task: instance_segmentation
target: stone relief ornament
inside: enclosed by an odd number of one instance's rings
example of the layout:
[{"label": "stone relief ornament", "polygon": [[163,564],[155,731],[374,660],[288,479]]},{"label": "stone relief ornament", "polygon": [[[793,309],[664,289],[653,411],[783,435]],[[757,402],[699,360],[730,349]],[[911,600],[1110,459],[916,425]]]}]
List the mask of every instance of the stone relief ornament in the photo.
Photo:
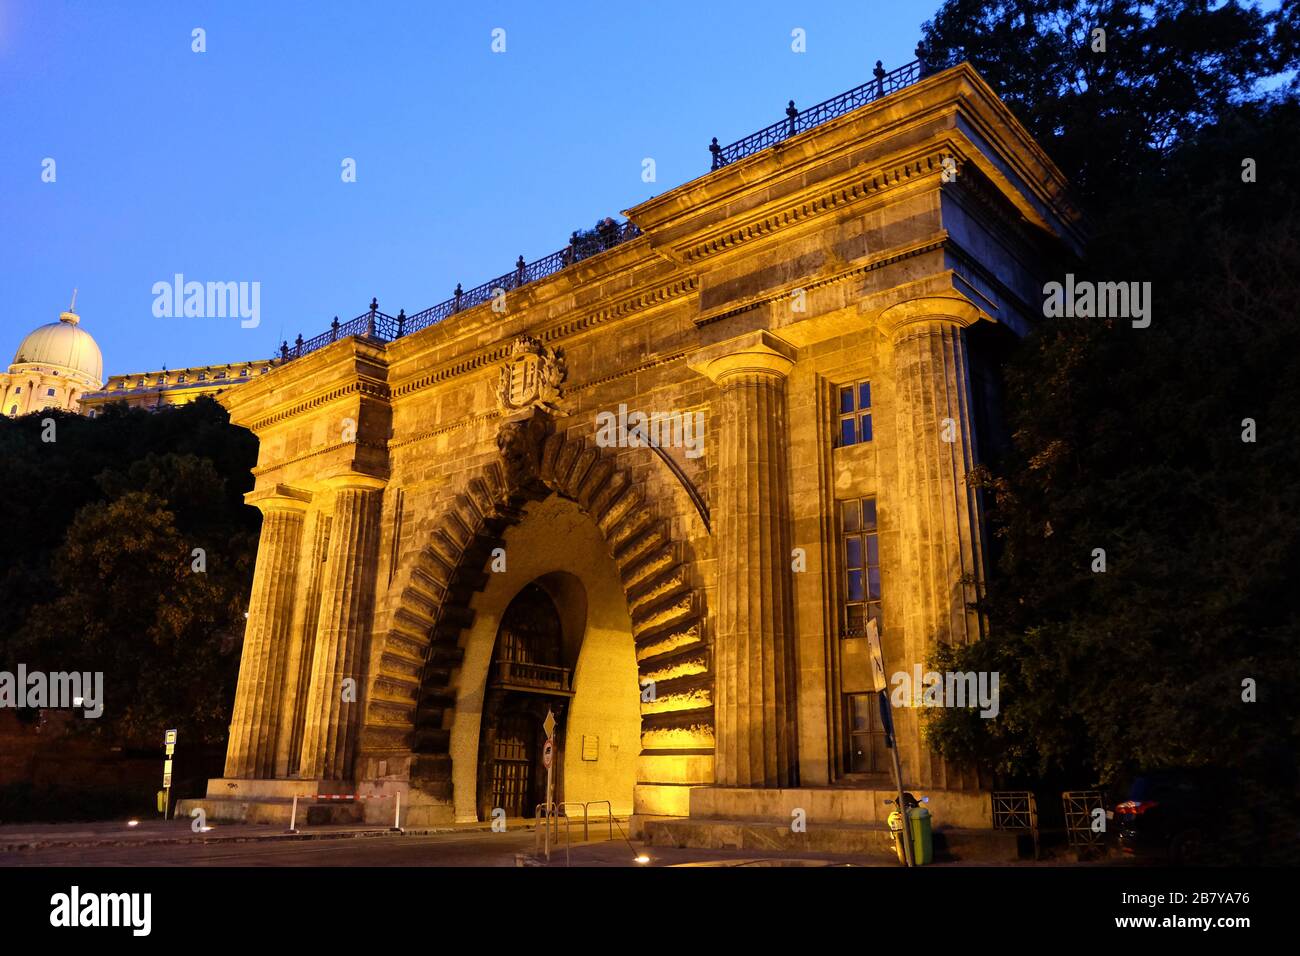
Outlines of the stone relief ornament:
[{"label": "stone relief ornament", "polygon": [[531,408],[538,408],[550,412],[561,411],[562,384],[568,375],[563,351],[558,349],[548,349],[536,338],[525,335],[517,338],[513,345],[509,359],[501,368],[497,389],[497,400],[500,411],[507,415]]}]

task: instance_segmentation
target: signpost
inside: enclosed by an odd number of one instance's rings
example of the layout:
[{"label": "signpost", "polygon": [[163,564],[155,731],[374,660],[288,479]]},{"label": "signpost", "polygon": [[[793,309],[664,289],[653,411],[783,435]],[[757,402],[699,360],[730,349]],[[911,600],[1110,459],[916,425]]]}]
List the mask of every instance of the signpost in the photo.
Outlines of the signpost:
[{"label": "signpost", "polygon": [[547,772],[546,792],[545,845],[546,859],[550,860],[550,837],[554,807],[553,796],[553,770],[554,734],[556,722],[553,712],[549,709],[543,725],[546,736],[543,752],[543,762]]},{"label": "signpost", "polygon": [[164,807],[164,821],[168,818],[170,807],[170,791],[172,783],[173,756],[177,738],[177,729],[168,729],[165,733],[164,741],[165,751],[165,757],[163,773],[163,785],[165,794]]},{"label": "signpost", "polygon": [[865,627],[870,651],[873,686],[878,695],[880,714],[886,737],[886,742],[891,754],[898,798],[897,806],[901,816],[901,830],[898,836],[903,848],[906,865],[910,867],[915,864],[911,845],[910,820],[904,800],[901,767],[892,717],[892,711],[887,689],[887,682],[878,627],[875,619],[870,619]]}]

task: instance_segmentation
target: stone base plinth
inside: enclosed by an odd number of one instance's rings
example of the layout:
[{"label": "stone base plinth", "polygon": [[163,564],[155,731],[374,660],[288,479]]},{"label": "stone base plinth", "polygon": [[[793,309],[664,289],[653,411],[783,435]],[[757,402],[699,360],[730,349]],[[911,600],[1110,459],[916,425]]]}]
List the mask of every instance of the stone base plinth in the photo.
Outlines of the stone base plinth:
[{"label": "stone base plinth", "polygon": [[362,823],[358,805],[349,801],[326,807],[314,797],[321,793],[341,794],[354,792],[352,783],[297,779],[269,779],[217,778],[209,780],[206,798],[178,801],[177,815],[189,815],[193,809],[203,809],[209,821],[280,825],[288,826],[293,816],[293,798],[297,795],[297,824]]},{"label": "stone base plinth", "polygon": [[[696,787],[689,790],[689,816],[692,821],[712,819],[762,821],[789,825],[796,810],[801,810],[808,825],[884,826],[893,807],[884,801],[896,799],[896,791],[871,789],[827,788],[760,789],[748,788]],[[952,827],[971,829],[992,829],[991,795],[987,792],[928,790],[912,790],[918,796],[929,796],[928,808],[935,828]]]},{"label": "stone base plinth", "polygon": [[[850,856],[878,862],[897,863],[896,853],[885,825],[819,824],[809,823],[804,830],[794,831],[788,823],[751,820],[695,819],[659,819],[643,820],[640,836],[648,845],[687,848],[741,850],[762,853],[792,854],[805,853]],[[1014,861],[1019,857],[1015,833],[987,829],[976,830],[948,827],[934,833],[934,848],[937,859],[968,861]]]},{"label": "stone base plinth", "polygon": [[[217,778],[209,781],[206,798],[178,801],[177,815],[188,815],[193,809],[201,808],[211,821],[283,825],[287,827],[293,816],[293,797],[298,796],[296,825],[372,824],[378,826],[392,826],[396,818],[397,798],[401,800],[400,823],[402,827],[425,827],[452,823],[453,809],[445,799],[391,780],[350,782],[291,779],[239,779]],[[365,798],[354,800],[318,800],[319,795],[347,795]]]}]

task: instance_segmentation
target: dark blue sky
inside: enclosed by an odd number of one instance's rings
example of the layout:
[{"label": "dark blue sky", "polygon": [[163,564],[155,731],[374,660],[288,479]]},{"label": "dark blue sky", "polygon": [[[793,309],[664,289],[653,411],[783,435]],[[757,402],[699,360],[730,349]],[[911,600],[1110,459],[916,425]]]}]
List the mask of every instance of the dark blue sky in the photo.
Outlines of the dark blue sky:
[{"label": "dark blue sky", "polygon": [[[0,343],[6,364],[27,330],[56,318],[79,286],[78,312],[104,352],[106,375],[269,356],[282,338],[323,331],[334,314],[350,319],[376,295],[384,312],[413,312],[447,298],[458,281],[469,287],[564,245],[571,232],[708,171],[710,136],[727,143],[781,118],[788,98],[805,107],[865,81],[877,57],[893,68],[911,59],[920,26],[938,2],[510,3],[58,2],[54,0],[7,0],[0,7],[0,286],[4,301]],[[233,318],[155,318],[152,287],[179,272],[190,280],[261,282],[261,324],[248,330]],[[191,52],[193,27],[206,29],[207,53]],[[340,181],[343,158],[356,159],[357,183]],[[807,53],[791,52],[793,29],[806,30]],[[493,28],[506,30],[506,53],[491,52]],[[55,159],[57,182],[41,182],[42,161]],[[656,162],[657,183],[641,181],[645,157]]]}]

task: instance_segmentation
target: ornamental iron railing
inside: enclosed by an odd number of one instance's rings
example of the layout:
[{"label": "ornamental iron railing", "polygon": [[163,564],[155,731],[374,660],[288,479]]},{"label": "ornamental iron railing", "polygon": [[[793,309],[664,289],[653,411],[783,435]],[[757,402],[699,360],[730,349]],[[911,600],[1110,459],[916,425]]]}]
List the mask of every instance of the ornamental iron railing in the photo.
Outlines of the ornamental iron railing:
[{"label": "ornamental iron railing", "polygon": [[[577,262],[639,236],[641,231],[631,222],[620,223],[607,218],[590,231],[573,233],[568,246],[528,263],[520,255],[513,270],[465,291],[458,283],[451,298],[407,317],[403,309],[396,317],[379,311],[377,300],[372,299],[369,310],[343,323],[335,316],[328,330],[307,340],[298,334],[293,344],[283,342],[277,357],[284,363],[326,346],[342,338],[354,336],[389,342],[437,323],[462,310],[486,303],[505,293],[554,274]],[[708,147],[712,155],[711,171],[766,149],[921,80],[927,73],[919,59],[887,73],[878,59],[871,81],[809,108],[799,111],[790,100],[783,120],[726,146],[719,146],[716,136]]]}]

